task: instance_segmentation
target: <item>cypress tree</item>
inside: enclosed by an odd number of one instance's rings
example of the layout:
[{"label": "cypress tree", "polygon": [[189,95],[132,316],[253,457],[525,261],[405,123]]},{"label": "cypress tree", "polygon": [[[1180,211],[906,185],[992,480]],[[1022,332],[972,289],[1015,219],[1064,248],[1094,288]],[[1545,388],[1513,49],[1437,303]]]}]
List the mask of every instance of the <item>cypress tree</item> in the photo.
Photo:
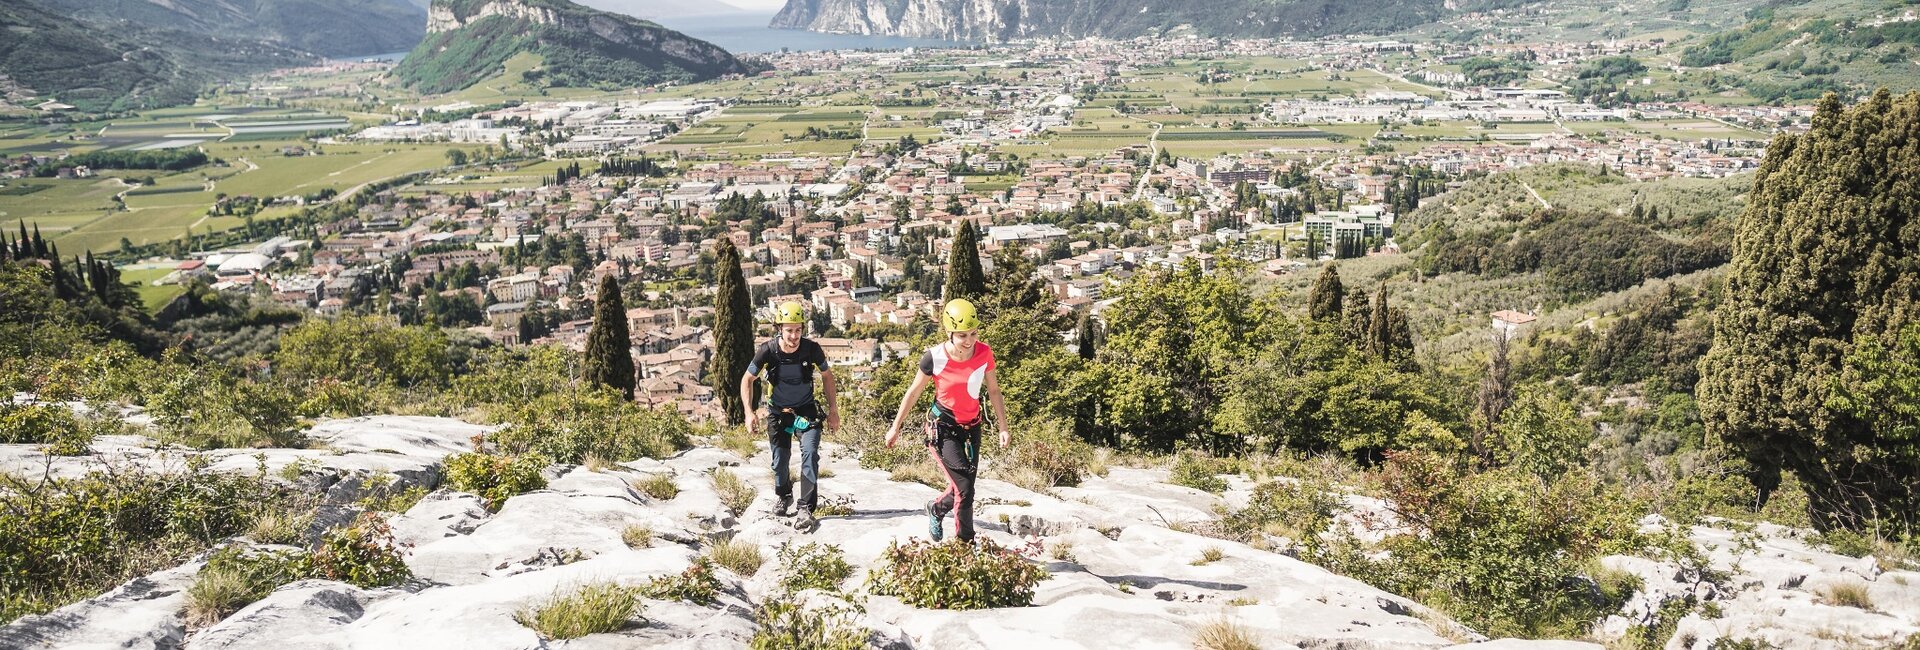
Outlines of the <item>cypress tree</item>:
[{"label": "cypress tree", "polygon": [[977,300],[986,293],[987,281],[979,260],[976,234],[969,220],[961,220],[955,226],[946,282],[943,297],[947,300],[962,298]]},{"label": "cypress tree", "polygon": [[1093,329],[1093,322],[1088,315],[1082,313],[1076,326],[1077,342],[1077,353],[1080,358],[1087,360],[1093,360],[1097,353],[1096,349],[1095,336]]},{"label": "cypress tree", "polygon": [[631,351],[631,339],[623,301],[616,281],[610,276],[603,278],[597,293],[593,323],[587,338],[583,377],[588,383],[611,387],[618,390],[629,400],[634,399],[636,382],[635,366]]},{"label": "cypress tree", "polygon": [[1821,99],[1809,133],[1776,137],[1756,174],[1736,233],[1722,301],[1715,311],[1713,345],[1700,364],[1699,405],[1709,439],[1728,442],[1756,467],[1752,479],[1765,495],[1779,485],[1781,469],[1793,471],[1809,498],[1817,528],[1889,526],[1892,533],[1920,529],[1920,491],[1912,478],[1920,473],[1920,442],[1916,442],[1912,401],[1920,382],[1920,230],[1913,224],[1920,201],[1920,182],[1911,171],[1920,167],[1920,92],[1894,98],[1883,89],[1861,105],[1846,111],[1832,93]]},{"label": "cypress tree", "polygon": [[729,424],[738,424],[744,421],[746,405],[740,402],[739,383],[753,354],[753,319],[750,299],[741,267],[740,253],[730,238],[723,235],[717,240],[715,270],[717,278],[717,290],[715,295],[714,352],[709,362],[708,375],[709,384],[720,401]]},{"label": "cypress tree", "polygon": [[1342,303],[1341,335],[1345,341],[1363,350],[1368,349],[1367,340],[1370,330],[1371,310],[1365,295],[1356,288],[1352,295],[1344,297]]},{"label": "cypress tree", "polygon": [[1390,359],[1392,355],[1390,344],[1391,315],[1388,303],[1387,285],[1383,282],[1376,290],[1372,300],[1366,339],[1366,349],[1372,355],[1383,360]]},{"label": "cypress tree", "polygon": [[1312,319],[1324,322],[1336,322],[1341,318],[1343,309],[1342,303],[1345,291],[1334,264],[1329,263],[1316,279],[1311,291],[1309,303],[1309,312]]}]

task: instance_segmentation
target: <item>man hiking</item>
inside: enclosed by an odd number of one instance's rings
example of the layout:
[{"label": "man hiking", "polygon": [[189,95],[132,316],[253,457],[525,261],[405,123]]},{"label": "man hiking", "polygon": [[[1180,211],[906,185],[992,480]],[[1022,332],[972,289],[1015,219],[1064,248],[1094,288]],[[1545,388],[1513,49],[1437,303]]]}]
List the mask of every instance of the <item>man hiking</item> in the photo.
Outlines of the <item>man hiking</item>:
[{"label": "man hiking", "polygon": [[1011,442],[1002,396],[998,385],[993,354],[989,346],[976,338],[980,323],[974,305],[966,299],[955,299],[946,303],[940,319],[948,339],[924,353],[920,360],[920,371],[904,397],[885,442],[891,448],[898,439],[904,422],[928,383],[935,384],[935,398],[928,412],[927,443],[930,453],[949,481],[948,490],[926,506],[930,535],[935,542],[944,538],[943,516],[954,511],[956,538],[969,543],[974,539],[973,509],[984,413],[982,393],[990,398],[1002,448]]},{"label": "man hiking", "polygon": [[[818,453],[823,423],[826,430],[837,430],[839,425],[836,384],[821,346],[803,335],[807,318],[800,302],[787,302],[778,306],[775,313],[777,336],[758,347],[741,380],[742,403],[750,409],[754,403],[753,394],[760,373],[764,370],[771,389],[768,395],[765,425],[771,454],[777,504],[775,516],[787,517],[794,503],[789,466],[794,435],[799,435],[801,451],[798,513],[791,522],[796,529],[809,532],[818,526],[812,514],[817,505]],[[813,374],[817,369],[822,379],[826,404],[824,419],[814,396]],[[751,415],[745,419],[750,433],[758,433],[761,422]]]}]

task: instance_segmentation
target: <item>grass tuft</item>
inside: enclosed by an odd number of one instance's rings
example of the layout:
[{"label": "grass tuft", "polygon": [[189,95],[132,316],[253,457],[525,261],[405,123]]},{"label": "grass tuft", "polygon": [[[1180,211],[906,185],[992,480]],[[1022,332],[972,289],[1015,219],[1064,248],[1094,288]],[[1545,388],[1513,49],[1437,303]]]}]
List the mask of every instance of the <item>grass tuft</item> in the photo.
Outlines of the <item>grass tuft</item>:
[{"label": "grass tuft", "polygon": [[725,468],[716,468],[712,475],[712,484],[722,504],[733,516],[737,517],[744,513],[754,500],[756,495],[753,487]]},{"label": "grass tuft", "polygon": [[618,631],[627,625],[630,618],[641,609],[633,589],[610,583],[601,583],[584,586],[564,593],[558,591],[546,601],[515,614],[516,620],[548,639],[561,640],[578,638],[592,634]]},{"label": "grass tuft", "polygon": [[652,529],[642,525],[629,525],[622,532],[622,539],[629,548],[638,549],[651,547],[654,536]]},{"label": "grass tuft", "polygon": [[1871,611],[1875,608],[1866,584],[1849,582],[1847,583],[1835,583],[1829,585],[1820,593],[1829,604]]},{"label": "grass tuft", "polygon": [[727,539],[715,543],[709,548],[708,555],[714,563],[726,568],[744,577],[749,577],[755,574],[763,563],[764,559],[758,546],[738,539]]},{"label": "grass tuft", "polygon": [[1252,640],[1250,632],[1233,620],[1224,617],[1205,624],[1197,631],[1194,643],[1195,650],[1259,650],[1260,646]]},{"label": "grass tuft", "polygon": [[664,474],[656,474],[632,482],[633,487],[650,498],[659,501],[673,500],[679,493],[679,488],[671,476]]}]

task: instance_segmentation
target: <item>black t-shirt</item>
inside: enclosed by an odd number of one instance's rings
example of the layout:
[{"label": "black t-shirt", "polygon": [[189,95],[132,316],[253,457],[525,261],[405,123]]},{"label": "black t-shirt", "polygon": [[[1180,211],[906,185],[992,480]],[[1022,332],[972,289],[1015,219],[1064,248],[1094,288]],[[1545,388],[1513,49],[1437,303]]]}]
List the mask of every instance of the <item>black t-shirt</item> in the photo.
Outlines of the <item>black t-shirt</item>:
[{"label": "black t-shirt", "polygon": [[823,348],[813,340],[802,338],[794,352],[790,354],[782,350],[779,339],[775,338],[759,346],[747,370],[749,374],[759,376],[764,369],[767,381],[772,384],[771,403],[775,408],[788,408],[806,405],[814,401],[811,369],[825,370],[827,366]]}]

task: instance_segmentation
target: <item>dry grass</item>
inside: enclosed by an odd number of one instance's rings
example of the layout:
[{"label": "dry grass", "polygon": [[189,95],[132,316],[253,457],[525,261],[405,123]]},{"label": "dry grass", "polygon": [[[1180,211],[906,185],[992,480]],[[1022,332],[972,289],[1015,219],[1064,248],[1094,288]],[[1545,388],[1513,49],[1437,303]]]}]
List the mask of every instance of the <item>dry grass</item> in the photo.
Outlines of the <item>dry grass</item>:
[{"label": "dry grass", "polygon": [[745,577],[749,577],[755,574],[763,563],[764,559],[758,546],[738,539],[727,539],[715,543],[709,548],[708,555],[715,563]]},{"label": "dry grass", "polygon": [[930,462],[912,463],[897,466],[891,472],[889,478],[894,481],[915,482],[937,489],[943,490],[947,488],[947,479],[940,470],[932,466]]},{"label": "dry grass", "polygon": [[516,620],[548,639],[573,639],[593,634],[617,631],[625,627],[629,620],[641,607],[633,589],[610,583],[600,583],[582,587],[566,592],[557,591],[548,600],[517,613]]},{"label": "dry grass", "polygon": [[313,520],[313,513],[304,509],[297,512],[278,510],[262,511],[244,535],[249,539],[263,544],[305,545],[307,531]]},{"label": "dry grass", "polygon": [[744,458],[749,458],[758,453],[759,449],[757,443],[761,441],[761,436],[750,433],[744,426],[730,426],[721,430],[716,443],[717,447],[735,453]]},{"label": "dry grass", "polygon": [[712,475],[713,486],[722,504],[736,518],[746,511],[756,497],[756,491],[748,484],[731,471],[724,468],[716,468]]},{"label": "dry grass", "polygon": [[1076,557],[1073,551],[1073,544],[1070,542],[1059,542],[1051,548],[1049,555],[1052,559],[1060,561],[1075,561]]},{"label": "dry grass", "polygon": [[675,498],[679,492],[679,488],[671,476],[664,474],[655,474],[642,479],[638,479],[631,482],[632,487],[652,499],[659,501],[666,501]]},{"label": "dry grass", "polygon": [[258,598],[257,590],[248,577],[236,572],[202,571],[187,591],[186,616],[185,624],[190,628],[198,629],[214,625]]},{"label": "dry grass", "polygon": [[1204,625],[1197,631],[1194,642],[1195,650],[1260,650],[1260,646],[1252,640],[1251,633],[1232,619],[1222,617]]},{"label": "dry grass", "polygon": [[1189,564],[1193,566],[1202,566],[1216,562],[1224,558],[1224,552],[1219,547],[1209,547],[1203,551],[1200,557]]},{"label": "dry grass", "polygon": [[617,467],[616,463],[600,455],[589,453],[582,460],[582,466],[591,472],[604,472]]},{"label": "dry grass", "polygon": [[628,525],[622,532],[622,539],[629,548],[637,549],[651,547],[654,535],[652,529],[644,526],[636,525]]},{"label": "dry grass", "polygon": [[1872,611],[1874,607],[1867,585],[1860,583],[1849,582],[1829,584],[1819,593],[1827,603],[1838,606],[1851,607]]}]

